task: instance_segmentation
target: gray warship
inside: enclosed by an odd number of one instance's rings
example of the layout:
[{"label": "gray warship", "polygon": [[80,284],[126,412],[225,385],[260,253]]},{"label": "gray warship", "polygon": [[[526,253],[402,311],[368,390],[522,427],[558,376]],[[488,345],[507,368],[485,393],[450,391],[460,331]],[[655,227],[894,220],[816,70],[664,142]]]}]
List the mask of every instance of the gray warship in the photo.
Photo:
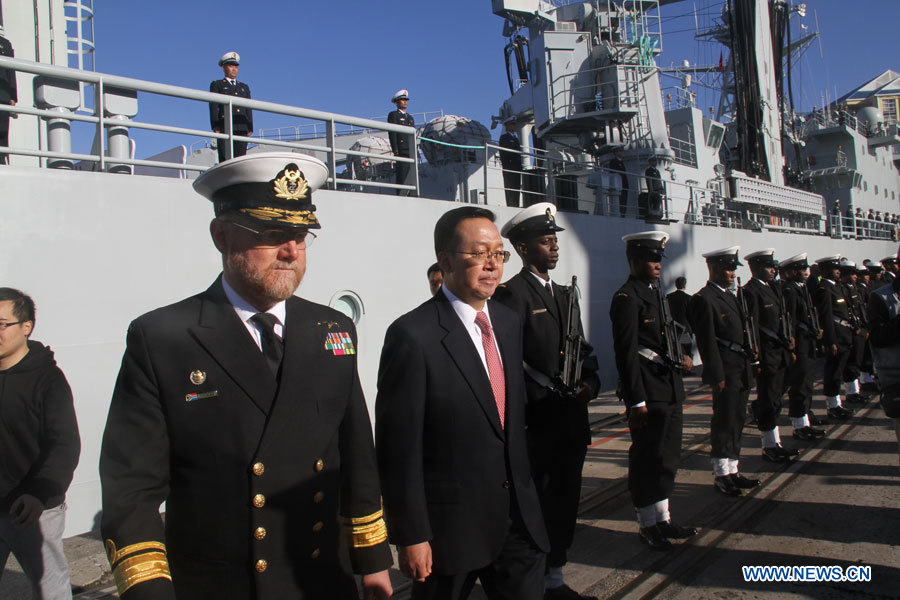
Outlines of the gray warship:
[{"label": "gray warship", "polygon": [[[212,100],[279,115],[289,125],[248,138],[252,152],[286,149],[318,156],[329,168],[329,178],[314,200],[324,227],[299,294],[348,313],[358,324],[360,376],[370,403],[374,401],[378,357],[387,325],[426,299],[432,223],[456,201],[492,206],[502,223],[517,211],[508,204],[500,148],[486,125],[456,114],[417,115],[418,129],[259,100],[224,98],[204,91],[94,72],[90,65],[92,1],[86,0],[39,0],[33,4],[1,2],[3,32],[17,48],[17,59],[0,58],[0,66],[16,71],[20,102],[0,109],[14,114],[8,165],[0,166],[0,281],[33,294],[40,307],[36,338],[50,345],[73,388],[83,443],[81,462],[68,495],[67,535],[92,530],[101,505],[97,463],[102,430],[129,323],[134,316],[202,290],[220,271],[220,258],[205,235],[211,208],[191,190],[191,179],[216,161],[215,145],[242,139],[229,128],[222,134],[142,118],[141,105],[155,98],[175,99],[200,111]],[[693,290],[707,277],[701,251],[738,244],[749,250],[771,245],[784,257],[806,251],[814,258],[839,252],[858,261],[897,253],[896,228],[868,213],[899,214],[898,125],[873,108],[837,100],[810,114],[797,114],[790,105],[789,59],[806,41],[789,39],[789,23],[802,9],[783,2],[734,0],[706,34],[724,43],[723,65],[660,67],[662,1],[598,0],[587,2],[492,0],[492,12],[503,20],[506,50],[496,69],[508,75],[510,94],[498,107],[492,124],[511,124],[522,143],[519,202],[553,201],[560,209],[558,220],[567,231],[555,277],[564,281],[577,274],[588,337],[598,352],[605,389],[616,385],[608,313],[611,292],[626,276],[620,236],[654,227],[671,233],[663,284],[685,274]],[[408,135],[417,150],[407,182],[396,185],[388,133]],[[709,114],[697,107],[695,87],[706,72],[723,71],[719,107]],[[141,135],[166,133],[191,141],[152,156],[140,156]],[[389,236],[378,226],[388,216],[407,227],[404,236]],[[397,257],[394,270],[377,269],[376,254]],[[657,159],[659,178],[645,175],[650,157]],[[616,150],[621,148],[624,170],[609,167]],[[513,258],[506,277],[519,267]]]}]

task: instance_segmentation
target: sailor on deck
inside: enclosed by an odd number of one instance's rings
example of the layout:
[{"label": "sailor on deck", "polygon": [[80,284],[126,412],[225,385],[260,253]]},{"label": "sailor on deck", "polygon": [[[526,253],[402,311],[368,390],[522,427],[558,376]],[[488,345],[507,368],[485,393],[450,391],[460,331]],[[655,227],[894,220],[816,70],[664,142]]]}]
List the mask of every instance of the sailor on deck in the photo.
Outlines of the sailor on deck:
[{"label": "sailor on deck", "polygon": [[[250,90],[247,84],[236,80],[240,59],[240,55],[236,52],[228,52],[219,59],[218,64],[223,70],[224,78],[211,81],[209,91],[243,98],[251,98]],[[239,106],[232,106],[232,118],[233,134],[243,136],[252,136],[253,130],[253,122],[252,109]],[[209,102],[211,130],[216,133],[226,133],[225,118],[226,105],[221,103]],[[226,160],[229,140],[220,138],[217,142],[217,147],[219,162]],[[234,140],[233,145],[233,152],[232,157],[238,157],[246,154],[248,142]]]},{"label": "sailor on deck", "polygon": [[[406,112],[409,100],[409,95],[406,89],[396,91],[391,100],[398,108],[387,115],[387,123],[415,127],[414,117]],[[409,136],[390,131],[388,135],[393,155],[400,157],[410,158],[414,145],[410,145]],[[408,180],[411,163],[395,161],[396,184],[412,185]],[[405,196],[410,194],[408,190],[402,190],[398,189],[396,194]]]}]

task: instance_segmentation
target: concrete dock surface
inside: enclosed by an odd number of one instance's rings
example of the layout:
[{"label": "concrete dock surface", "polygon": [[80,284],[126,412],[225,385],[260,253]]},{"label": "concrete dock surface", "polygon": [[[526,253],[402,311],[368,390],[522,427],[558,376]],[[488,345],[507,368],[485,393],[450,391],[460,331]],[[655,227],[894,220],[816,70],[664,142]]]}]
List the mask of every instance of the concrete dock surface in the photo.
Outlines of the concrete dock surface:
[{"label": "concrete dock surface", "polygon": [[[891,423],[874,399],[858,409],[852,419],[827,425],[828,437],[813,443],[792,440],[789,420],[783,414],[780,425],[783,443],[803,451],[791,464],[773,464],[763,460],[758,432],[750,422],[745,426],[740,471],[763,481],[760,487],[738,498],[723,497],[713,489],[708,445],[711,395],[695,376],[684,381],[689,394],[685,403],[682,460],[670,506],[674,522],[699,528],[700,534],[667,552],[652,550],[641,542],[626,483],[629,436],[621,402],[610,392],[591,403],[592,439],[584,470],[581,513],[565,573],[567,584],[580,592],[601,598],[758,599],[897,598],[900,591],[900,483],[897,440]],[[64,540],[76,599],[97,600],[117,597],[98,532]],[[24,600],[31,597],[26,578],[12,556],[0,583],[0,600]],[[741,567],[841,567],[837,569],[784,570],[775,574],[782,581],[746,581]],[[392,568],[396,598],[409,598],[409,581]],[[812,410],[821,417],[826,413],[819,386]],[[870,576],[870,581],[837,580],[841,575]],[[796,581],[800,574],[808,579],[825,578],[830,581]],[[483,599],[484,595],[477,587],[470,598]]]}]

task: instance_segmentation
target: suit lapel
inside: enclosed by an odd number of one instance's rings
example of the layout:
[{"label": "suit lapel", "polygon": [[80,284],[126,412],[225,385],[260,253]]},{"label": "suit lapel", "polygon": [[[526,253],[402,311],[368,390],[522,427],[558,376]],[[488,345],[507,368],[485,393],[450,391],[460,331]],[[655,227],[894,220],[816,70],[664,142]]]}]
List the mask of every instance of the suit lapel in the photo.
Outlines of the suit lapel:
[{"label": "suit lapel", "polygon": [[437,293],[433,299],[438,312],[438,323],[448,332],[441,342],[447,351],[471,389],[475,397],[498,436],[504,438],[496,404],[491,388],[490,381],[472,339],[447,298],[443,293]]},{"label": "suit lapel", "polygon": [[253,403],[264,413],[268,413],[276,392],[276,384],[263,355],[225,295],[220,276],[203,295],[199,324],[191,327],[189,331],[222,368],[250,398]]}]

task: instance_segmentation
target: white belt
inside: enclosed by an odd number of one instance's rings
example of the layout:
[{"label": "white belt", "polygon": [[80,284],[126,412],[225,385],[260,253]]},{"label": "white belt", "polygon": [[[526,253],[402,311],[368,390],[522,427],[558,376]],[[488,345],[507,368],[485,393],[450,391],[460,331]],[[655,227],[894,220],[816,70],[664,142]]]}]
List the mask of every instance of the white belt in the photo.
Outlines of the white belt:
[{"label": "white belt", "polygon": [[838,317],[832,317],[833,321],[836,323],[848,328],[852,328],[852,325],[847,321]]},{"label": "white belt", "polygon": [[650,361],[661,365],[666,366],[666,363],[662,356],[650,349],[645,347],[640,347],[638,351],[639,355]]}]

